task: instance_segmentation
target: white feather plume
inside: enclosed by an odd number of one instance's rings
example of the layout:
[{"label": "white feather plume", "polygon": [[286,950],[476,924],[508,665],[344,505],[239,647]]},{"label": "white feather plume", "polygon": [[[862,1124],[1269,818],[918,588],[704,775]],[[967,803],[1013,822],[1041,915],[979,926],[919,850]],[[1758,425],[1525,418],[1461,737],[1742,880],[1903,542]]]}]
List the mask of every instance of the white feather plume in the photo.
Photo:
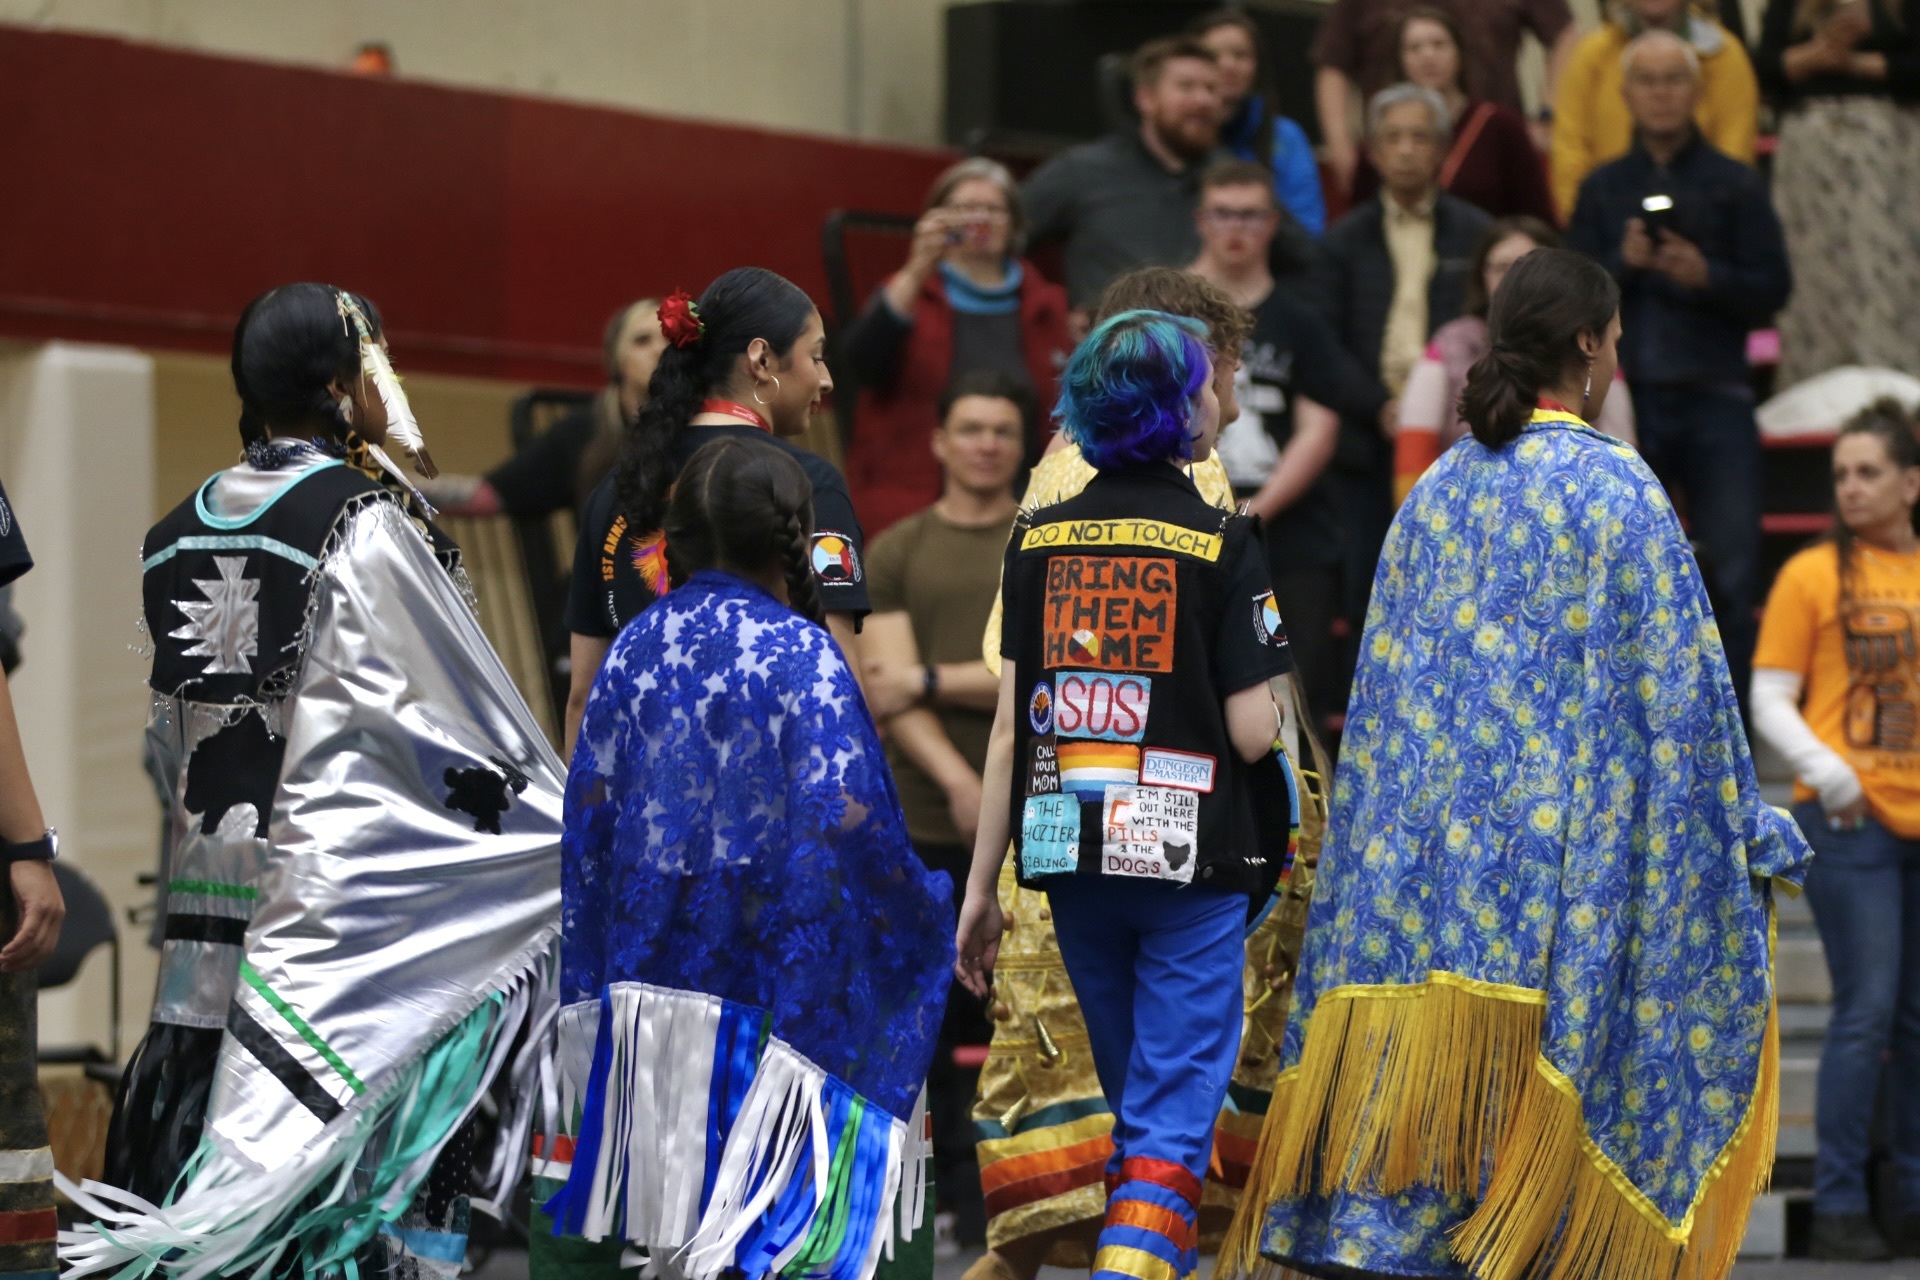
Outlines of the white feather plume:
[{"label": "white feather plume", "polygon": [[[438,470],[425,446],[422,432],[385,350],[374,339],[365,314],[353,296],[342,291],[337,297],[340,313],[358,339],[362,375],[372,383],[380,398],[386,417],[386,440],[408,456],[419,474],[430,479],[438,475]],[[391,464],[383,455],[381,461],[391,469]]]}]

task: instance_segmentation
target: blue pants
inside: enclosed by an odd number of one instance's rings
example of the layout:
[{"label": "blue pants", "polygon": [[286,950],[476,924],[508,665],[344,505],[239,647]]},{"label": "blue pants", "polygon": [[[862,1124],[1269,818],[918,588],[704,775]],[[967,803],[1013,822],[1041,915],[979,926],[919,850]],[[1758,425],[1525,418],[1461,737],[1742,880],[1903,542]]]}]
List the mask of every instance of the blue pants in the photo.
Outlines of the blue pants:
[{"label": "blue pants", "polygon": [[1817,1100],[1816,1209],[1823,1214],[1856,1214],[1870,1211],[1866,1179],[1872,1118],[1880,1084],[1888,1089],[1898,1211],[1920,1211],[1920,840],[1902,839],[1871,819],[1860,831],[1833,832],[1817,802],[1798,805],[1795,816],[1817,853],[1805,882],[1833,981],[1833,1007],[1819,1074]]},{"label": "blue pants", "polygon": [[1756,611],[1762,601],[1762,455],[1752,402],[1724,389],[1633,385],[1633,398],[1640,452],[1670,495],[1681,496],[1740,704],[1745,708],[1758,629]]},{"label": "blue pants", "polygon": [[1088,1030],[1097,1075],[1114,1118],[1114,1152],[1108,1167],[1109,1205],[1094,1264],[1095,1280],[1166,1280],[1191,1274],[1197,1266],[1197,1217],[1201,1188],[1211,1157],[1214,1128],[1230,1082],[1243,1019],[1242,977],[1247,897],[1197,886],[1175,887],[1150,881],[1070,875],[1049,885],[1050,906],[1061,952]]}]

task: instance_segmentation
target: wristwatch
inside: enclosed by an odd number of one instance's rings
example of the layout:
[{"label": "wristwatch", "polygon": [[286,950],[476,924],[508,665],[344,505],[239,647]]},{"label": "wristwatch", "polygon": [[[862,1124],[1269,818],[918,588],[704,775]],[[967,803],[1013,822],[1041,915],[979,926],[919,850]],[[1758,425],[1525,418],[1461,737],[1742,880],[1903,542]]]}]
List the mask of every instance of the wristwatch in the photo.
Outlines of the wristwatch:
[{"label": "wristwatch", "polygon": [[51,827],[37,840],[21,842],[0,842],[0,860],[7,865],[24,861],[38,861],[51,863],[57,858],[59,842],[57,830]]},{"label": "wristwatch", "polygon": [[938,670],[934,664],[924,664],[923,673],[923,698],[929,704],[934,703],[937,698],[939,685]]}]

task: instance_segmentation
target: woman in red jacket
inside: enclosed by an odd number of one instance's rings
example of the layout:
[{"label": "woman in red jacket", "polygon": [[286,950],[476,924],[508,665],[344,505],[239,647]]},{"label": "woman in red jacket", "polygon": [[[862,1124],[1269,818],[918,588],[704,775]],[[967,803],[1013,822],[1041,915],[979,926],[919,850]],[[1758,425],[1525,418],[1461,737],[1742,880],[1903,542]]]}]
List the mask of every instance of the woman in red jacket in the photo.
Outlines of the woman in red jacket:
[{"label": "woman in red jacket", "polygon": [[[1057,375],[1071,349],[1066,295],[1019,255],[1025,225],[1015,183],[1005,167],[982,157],[955,164],[936,180],[914,235],[908,259],[842,335],[843,358],[862,389],[846,463],[847,479],[861,521],[870,536],[940,498],[942,475],[932,451],[939,395],[954,377],[983,368],[1008,372],[1030,383],[1039,402],[1051,404]],[[1035,423],[1029,443],[1029,462],[1040,457],[1046,424]]]}]

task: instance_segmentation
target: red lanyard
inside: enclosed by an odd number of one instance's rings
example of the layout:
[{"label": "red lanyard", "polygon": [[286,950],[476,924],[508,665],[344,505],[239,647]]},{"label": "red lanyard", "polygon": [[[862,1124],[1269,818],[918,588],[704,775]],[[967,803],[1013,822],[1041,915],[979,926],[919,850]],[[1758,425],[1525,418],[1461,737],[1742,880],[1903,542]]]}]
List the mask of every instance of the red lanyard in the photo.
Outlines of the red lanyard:
[{"label": "red lanyard", "polygon": [[728,400],[715,398],[703,401],[700,407],[699,413],[723,416],[755,426],[771,435],[773,428],[765,416],[748,406]]},{"label": "red lanyard", "polygon": [[1556,400],[1549,397],[1542,396],[1537,401],[1537,408],[1550,413],[1557,413],[1579,419],[1580,415]]}]

